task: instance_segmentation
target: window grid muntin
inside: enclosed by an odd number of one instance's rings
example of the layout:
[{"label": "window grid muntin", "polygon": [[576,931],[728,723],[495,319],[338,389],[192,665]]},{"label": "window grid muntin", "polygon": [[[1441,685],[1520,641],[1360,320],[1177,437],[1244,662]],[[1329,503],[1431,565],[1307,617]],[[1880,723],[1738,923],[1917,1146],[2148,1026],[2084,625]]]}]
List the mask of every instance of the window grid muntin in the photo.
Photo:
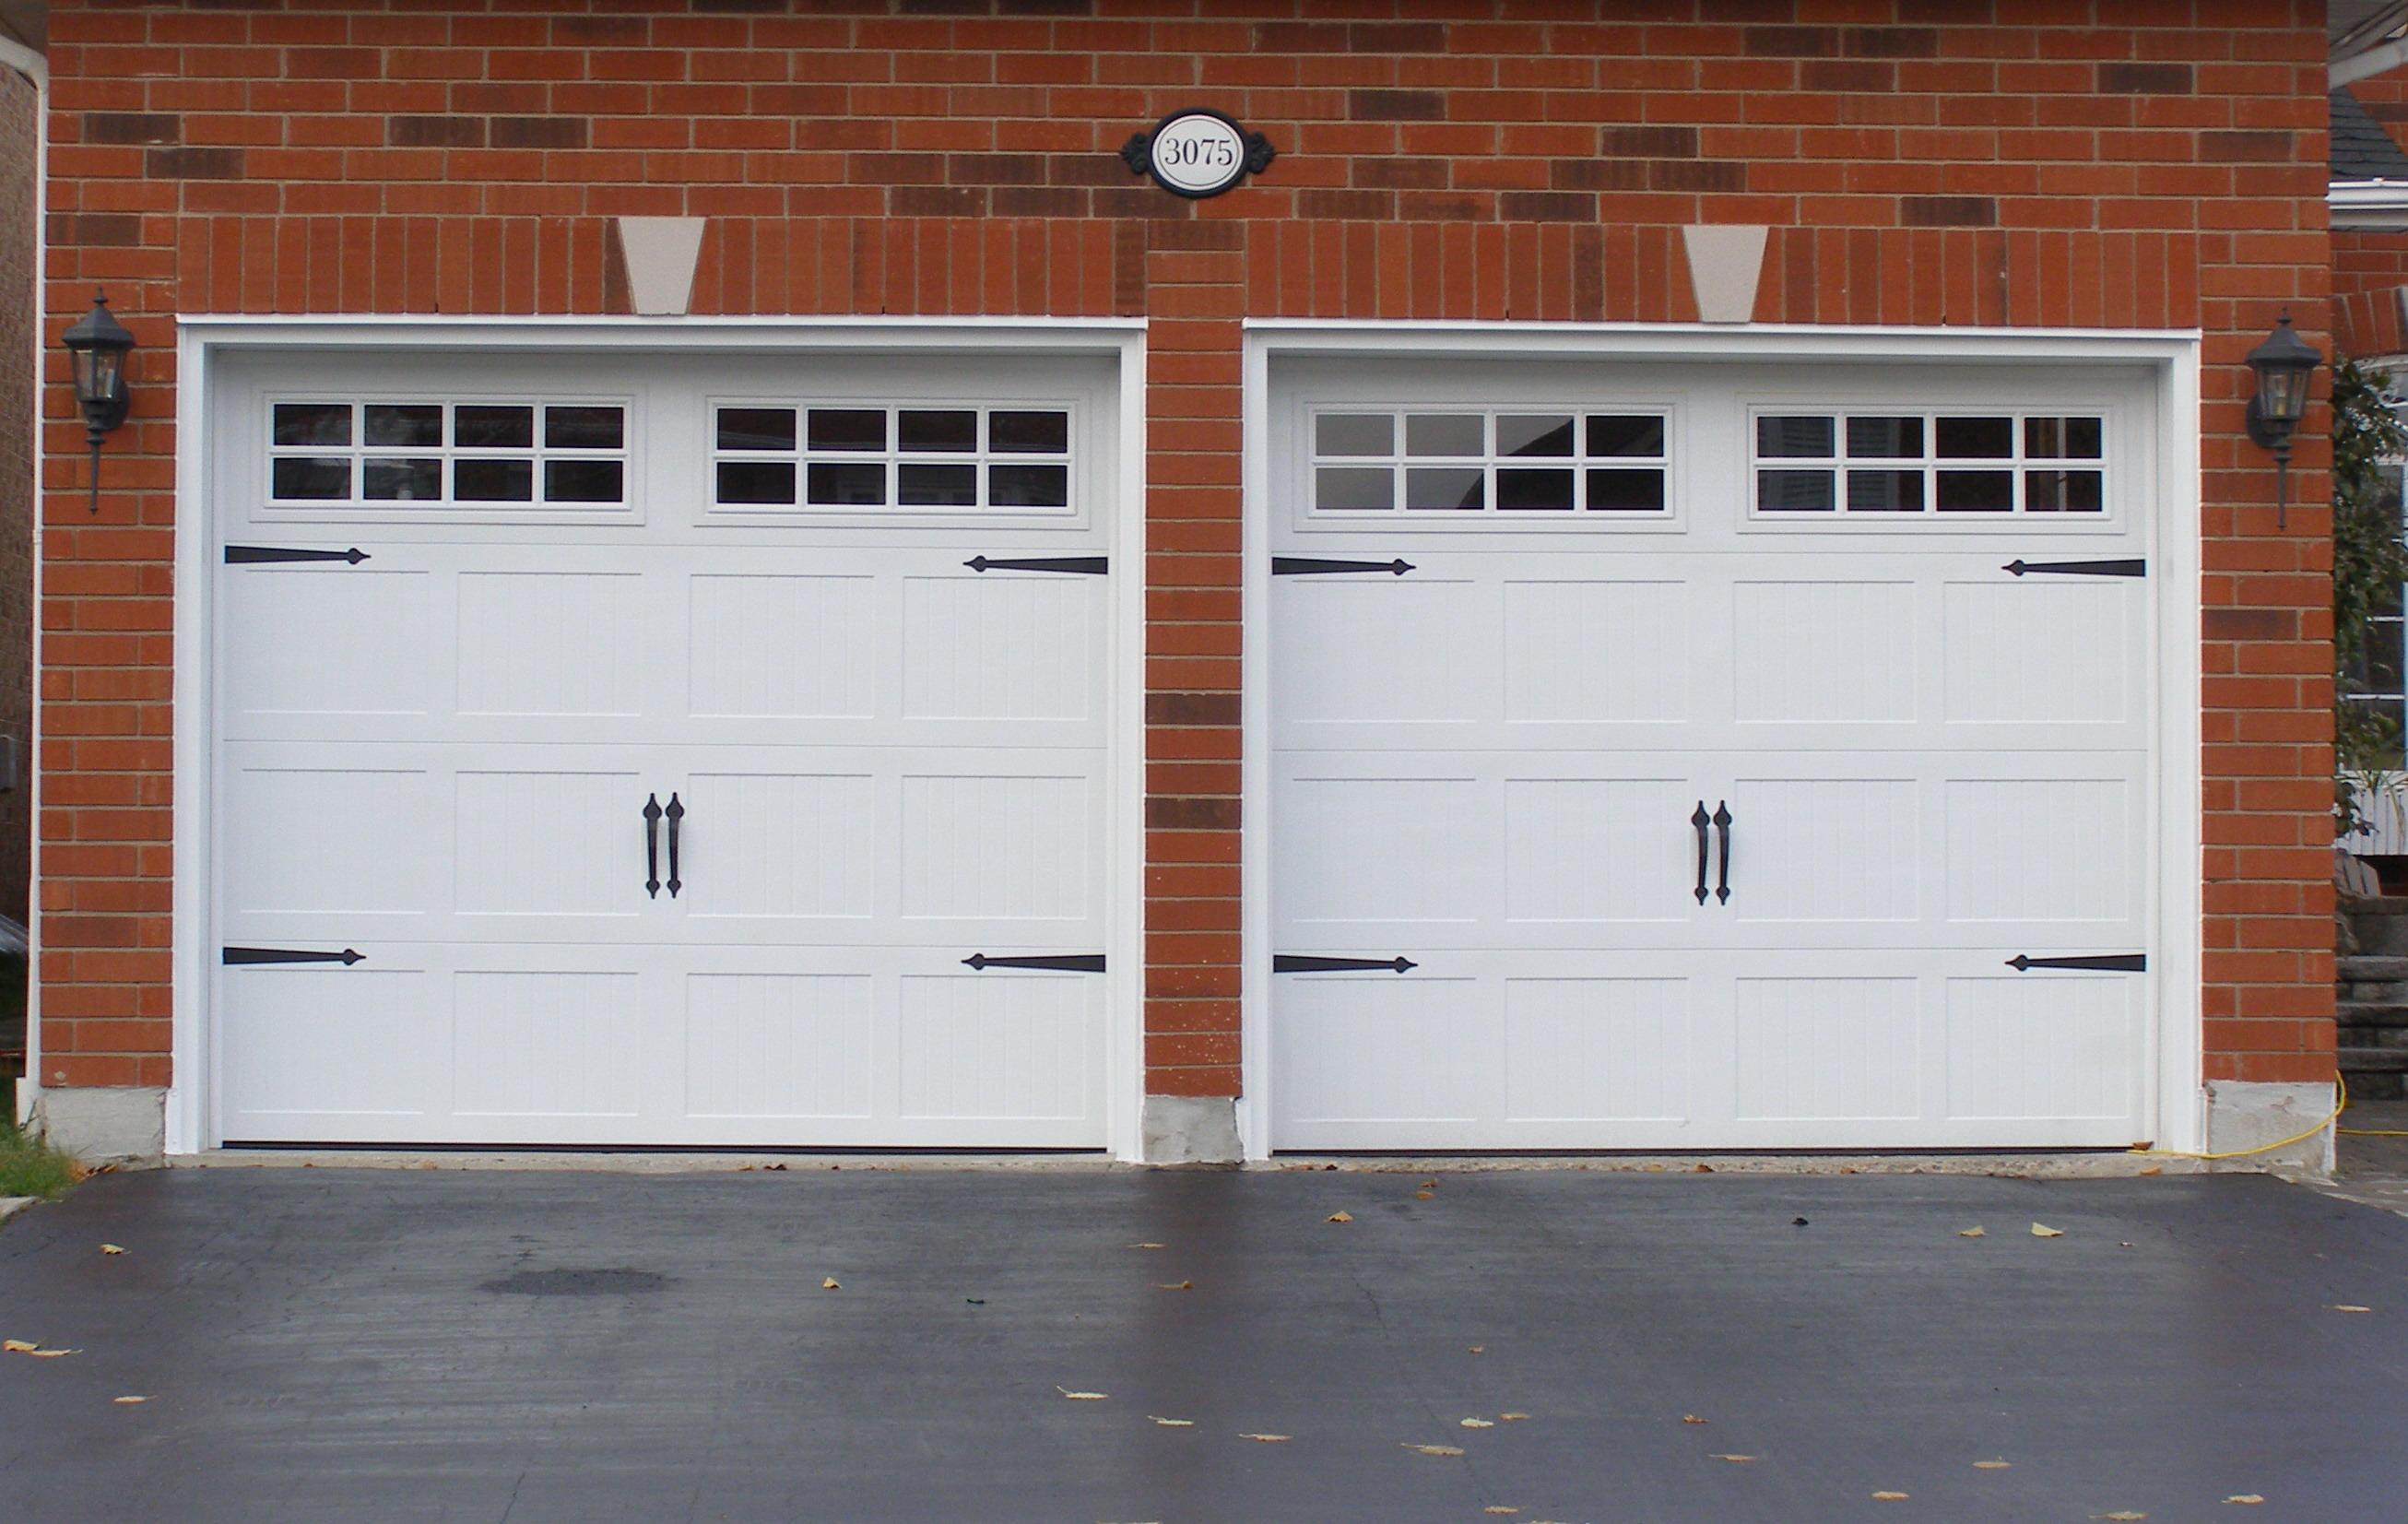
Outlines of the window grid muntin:
[{"label": "window grid muntin", "polygon": [[[1074,447],[1078,424],[1077,410],[1068,403],[1017,401],[981,403],[947,400],[810,402],[717,399],[710,407],[710,491],[713,510],[744,513],[776,513],[925,515],[954,513],[1070,516],[1078,511]],[[883,413],[884,443],[882,449],[811,447],[810,420],[812,413]],[[968,413],[975,417],[974,449],[905,448],[904,413],[935,415]],[[723,417],[783,413],[792,419],[794,445],[782,448],[727,448],[721,445]],[[967,503],[903,501],[906,481],[928,476],[910,467],[970,467],[975,473],[976,500]],[[1059,419],[1062,449],[1041,451],[996,447],[993,434],[996,415],[1047,415]],[[781,498],[747,499],[726,496],[724,467],[790,467],[794,476],[792,495]],[[821,467],[824,481],[858,480],[825,468],[876,468],[882,490],[876,501],[811,501],[812,468]],[[1057,474],[1060,502],[1023,503],[998,500],[998,483],[1021,480],[1020,467]]]},{"label": "window grid muntin", "polygon": [[[1778,522],[1809,523],[1853,515],[1889,519],[1980,523],[2008,517],[2042,515],[2054,522],[2095,523],[2108,517],[2107,479],[2114,466],[2107,444],[2109,415],[2058,408],[1984,409],[1967,407],[1813,409],[1765,405],[1749,410],[1751,514]],[[1918,507],[1850,507],[1853,474],[1915,473],[1921,477]],[[2004,424],[2009,434],[2005,454],[1942,454],[1941,433],[1949,424],[1993,423]],[[1965,479],[2005,476],[2009,506],[1993,509],[1941,506],[1942,478]],[[1851,453],[1858,424],[1914,424],[1920,453],[1885,454]],[[1784,508],[1767,505],[1770,478],[1786,474],[1801,478],[1819,474],[1828,478],[1831,489],[1828,505]],[[1765,427],[1773,421],[1824,424],[1831,445],[1826,453],[1767,453]],[[2034,482],[2057,478],[2059,491],[2070,490],[2077,478],[2086,479],[2097,501],[2079,506],[2032,508]],[[2095,436],[2095,453],[2043,453],[2033,448],[2042,424],[2054,424],[2058,450],[2074,450],[2076,430]]]},{"label": "window grid muntin", "polygon": [[[549,397],[511,400],[359,395],[349,397],[284,397],[268,399],[265,502],[284,509],[462,510],[482,512],[525,510],[584,511],[624,508],[629,500],[634,406],[627,398]],[[616,448],[552,446],[546,442],[549,412],[552,409],[602,410],[617,413],[620,442]],[[390,410],[415,411],[438,409],[440,445],[367,442],[371,413]],[[457,444],[461,410],[480,414],[524,410],[529,413],[529,445]],[[345,443],[279,442],[280,414],[288,410],[343,410],[348,422]],[[590,462],[617,466],[617,493],[612,496],[567,497],[549,495],[552,465]],[[340,463],[347,476],[346,496],[285,496],[279,491],[280,462]],[[458,494],[458,467],[462,466],[525,466],[530,487],[526,496],[463,497]],[[369,496],[367,491],[371,471],[388,475],[394,466],[435,467],[440,487],[434,497]]]},{"label": "window grid muntin", "polygon": [[[1332,406],[1313,410],[1307,416],[1310,498],[1314,515],[1378,515],[1439,523],[1466,521],[1540,525],[1565,520],[1597,523],[1670,518],[1673,500],[1670,476],[1670,414],[1663,408],[1513,405],[1481,408]],[[1570,428],[1569,449],[1563,453],[1505,453],[1499,448],[1504,421],[1563,421]],[[1653,424],[1656,447],[1653,453],[1591,453],[1593,419]],[[1478,506],[1412,506],[1417,478],[1426,483],[1440,473],[1477,473]],[[1591,493],[1598,478],[1652,473],[1657,491],[1654,506],[1592,505]],[[1520,490],[1553,473],[1570,476],[1570,496],[1562,506],[1502,507],[1509,485]],[[1325,422],[1340,432],[1372,432],[1379,420],[1387,422],[1385,452],[1359,453],[1324,453]],[[1479,424],[1477,450],[1416,453],[1414,446],[1435,435],[1458,430],[1473,421]],[[1342,483],[1367,484],[1385,475],[1385,506],[1366,506],[1328,500]],[[1593,511],[1608,518],[1585,519]]]}]

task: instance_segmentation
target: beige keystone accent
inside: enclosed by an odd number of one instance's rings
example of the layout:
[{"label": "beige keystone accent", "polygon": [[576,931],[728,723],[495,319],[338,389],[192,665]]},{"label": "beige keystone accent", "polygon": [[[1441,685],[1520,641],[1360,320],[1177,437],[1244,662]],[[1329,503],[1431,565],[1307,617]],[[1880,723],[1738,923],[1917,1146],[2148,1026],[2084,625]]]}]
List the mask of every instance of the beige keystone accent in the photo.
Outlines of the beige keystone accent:
[{"label": "beige keystone accent", "polygon": [[1764,225],[1686,225],[1683,230],[1697,307],[1702,323],[1744,323],[1753,318],[1770,230]]},{"label": "beige keystone accent", "polygon": [[628,275],[633,312],[639,315],[683,315],[687,314],[706,218],[623,216],[615,219]]}]

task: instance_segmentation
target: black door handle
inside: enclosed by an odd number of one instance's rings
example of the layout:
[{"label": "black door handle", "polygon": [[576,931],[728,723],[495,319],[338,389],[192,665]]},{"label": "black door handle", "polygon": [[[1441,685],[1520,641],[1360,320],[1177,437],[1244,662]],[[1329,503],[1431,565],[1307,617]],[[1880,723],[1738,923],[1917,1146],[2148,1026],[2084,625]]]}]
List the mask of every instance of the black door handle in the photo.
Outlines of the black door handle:
[{"label": "black door handle", "polygon": [[658,873],[658,829],[663,812],[655,795],[651,795],[641,812],[645,822],[646,853],[648,875],[645,884],[649,897],[656,898],[661,885]]},{"label": "black door handle", "polygon": [[686,812],[675,791],[665,812],[667,822],[667,834],[669,871],[666,886],[673,899],[678,896],[681,886],[680,875],[680,851],[681,823]]},{"label": "black door handle", "polygon": [[1708,897],[1706,881],[1708,866],[1708,829],[1710,819],[1700,798],[1690,819],[1696,833],[1697,844],[1697,879],[1694,897],[1701,906]]},{"label": "black door handle", "polygon": [[1730,896],[1729,878],[1732,819],[1725,801],[1718,800],[1717,808],[1711,820],[1717,830],[1719,850],[1718,877],[1716,892],[1717,903],[1727,903]]}]

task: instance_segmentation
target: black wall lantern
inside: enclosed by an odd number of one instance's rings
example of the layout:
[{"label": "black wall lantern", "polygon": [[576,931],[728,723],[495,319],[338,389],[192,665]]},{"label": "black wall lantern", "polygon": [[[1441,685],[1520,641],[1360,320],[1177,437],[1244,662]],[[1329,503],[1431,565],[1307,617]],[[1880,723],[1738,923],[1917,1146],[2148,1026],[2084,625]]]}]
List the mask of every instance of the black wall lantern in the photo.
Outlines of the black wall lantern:
[{"label": "black wall lantern", "polygon": [[124,358],[135,345],[134,336],[112,316],[104,293],[96,294],[92,310],[63,334],[61,341],[71,356],[74,391],[85,423],[93,458],[90,511],[96,516],[99,461],[104,437],[124,423],[130,403],[124,373]]},{"label": "black wall lantern", "polygon": [[2246,410],[2246,428],[2251,440],[2272,453],[2277,465],[2277,529],[2285,527],[2287,503],[2287,467],[2292,436],[2306,407],[2310,378],[2324,356],[2296,335],[2286,309],[2269,337],[2247,354],[2247,362],[2256,376],[2257,389]]}]

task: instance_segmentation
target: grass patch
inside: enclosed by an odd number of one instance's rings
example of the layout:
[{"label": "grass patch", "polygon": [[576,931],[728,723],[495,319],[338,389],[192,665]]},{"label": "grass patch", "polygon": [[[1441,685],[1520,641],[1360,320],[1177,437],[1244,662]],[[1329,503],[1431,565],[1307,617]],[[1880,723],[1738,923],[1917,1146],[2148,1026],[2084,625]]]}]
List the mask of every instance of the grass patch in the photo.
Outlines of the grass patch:
[{"label": "grass patch", "polygon": [[54,1199],[82,1178],[86,1171],[79,1161],[38,1140],[25,1135],[11,1124],[0,1120],[0,1197],[25,1196]]}]

